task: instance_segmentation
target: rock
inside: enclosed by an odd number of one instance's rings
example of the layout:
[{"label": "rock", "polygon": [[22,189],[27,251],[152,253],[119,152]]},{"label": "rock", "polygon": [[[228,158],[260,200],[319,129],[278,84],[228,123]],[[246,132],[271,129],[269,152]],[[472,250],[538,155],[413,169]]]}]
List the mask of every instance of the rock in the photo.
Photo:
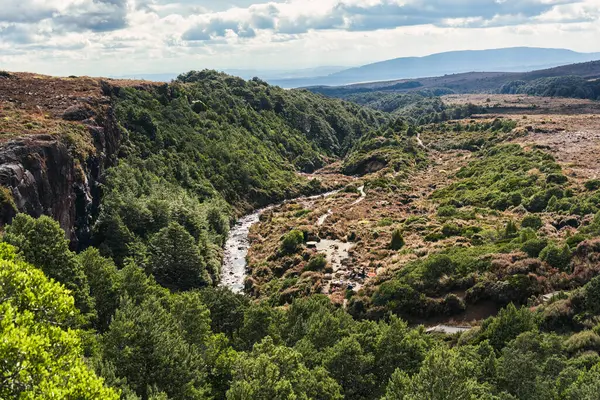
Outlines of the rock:
[{"label": "rock", "polygon": [[[121,134],[113,113],[110,109],[101,118],[101,126],[93,126],[88,129],[98,152],[77,164],[74,154],[62,140],[52,135],[32,135],[5,142],[0,145],[0,185],[7,188],[12,195],[17,211],[36,217],[47,215],[57,220],[69,239],[74,250],[88,246],[91,233],[91,223],[100,205],[100,188],[98,182],[106,168],[114,164],[120,146]],[[86,106],[79,106],[65,112],[67,118],[89,117],[91,110]],[[16,213],[11,207],[2,207],[0,211],[0,224],[9,224]]]},{"label": "rock", "polygon": [[83,121],[89,119],[95,115],[94,111],[88,106],[83,104],[77,104],[79,105],[74,105],[66,109],[63,114],[63,119],[69,121]]}]

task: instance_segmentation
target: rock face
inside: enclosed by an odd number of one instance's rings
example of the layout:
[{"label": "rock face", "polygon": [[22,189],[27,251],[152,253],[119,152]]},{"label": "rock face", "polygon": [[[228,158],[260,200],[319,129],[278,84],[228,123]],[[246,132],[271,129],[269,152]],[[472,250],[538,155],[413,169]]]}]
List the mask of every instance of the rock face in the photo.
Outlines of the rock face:
[{"label": "rock face", "polygon": [[0,221],[3,225],[9,223],[18,211],[37,217],[47,214],[57,220],[70,238],[73,248],[80,249],[87,246],[89,242],[92,222],[99,208],[101,194],[99,183],[106,168],[114,164],[121,139],[120,131],[110,107],[105,107],[104,115],[98,115],[95,120],[87,120],[83,122],[92,138],[96,151],[81,160],[62,138],[52,135],[31,135],[16,138],[0,145],[0,185],[8,189],[12,195],[16,207],[4,205],[0,209]]}]

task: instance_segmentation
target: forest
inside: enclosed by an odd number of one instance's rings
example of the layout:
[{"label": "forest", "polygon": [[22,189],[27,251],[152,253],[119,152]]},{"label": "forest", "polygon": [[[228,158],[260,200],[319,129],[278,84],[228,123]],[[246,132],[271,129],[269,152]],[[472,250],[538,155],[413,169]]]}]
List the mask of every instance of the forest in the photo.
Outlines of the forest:
[{"label": "forest", "polygon": [[[468,119],[481,111],[472,105],[449,107],[430,94],[361,94],[338,100],[304,90],[284,90],[257,79],[248,81],[212,71],[191,71],[168,84],[145,87],[112,87],[110,100],[123,140],[116,165],[106,171],[102,184],[102,200],[94,220],[89,248],[74,252],[57,220],[19,214],[4,229],[0,244],[0,399],[244,400],[288,400],[597,399],[600,384],[600,180],[576,181],[545,147],[505,143],[520,136],[516,121],[497,118],[487,122]],[[361,290],[345,289],[342,303],[332,301],[314,282],[324,279],[327,261],[308,249],[309,226],[318,215],[288,203],[262,219],[278,228],[263,260],[256,250],[249,266],[253,291],[244,295],[219,286],[224,243],[237,217],[266,205],[338,188],[340,202],[357,195],[357,184],[305,176],[333,164],[338,175],[360,180],[368,194],[377,200],[344,236],[380,257],[374,263],[412,257],[402,268],[377,276]],[[458,315],[485,302],[493,303],[496,311],[462,334],[427,333],[424,322],[429,318]],[[418,188],[419,176],[448,179],[448,184],[428,181]],[[415,236],[428,247],[422,255],[414,251]],[[444,170],[427,170],[445,157]],[[537,301],[547,293],[555,293],[547,302]],[[377,215],[376,225],[369,225],[368,215]]]},{"label": "forest", "polygon": [[504,94],[525,94],[533,96],[574,98],[583,99],[600,100],[600,82],[576,76],[562,76],[560,77],[542,78],[527,82],[519,80],[506,83],[499,89],[499,93]]}]

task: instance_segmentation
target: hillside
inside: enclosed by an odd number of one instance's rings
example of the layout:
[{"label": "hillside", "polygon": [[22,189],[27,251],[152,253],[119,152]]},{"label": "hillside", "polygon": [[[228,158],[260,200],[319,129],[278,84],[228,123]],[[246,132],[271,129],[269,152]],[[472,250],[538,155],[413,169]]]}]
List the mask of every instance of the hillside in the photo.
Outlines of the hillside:
[{"label": "hillside", "polygon": [[301,87],[322,85],[333,86],[344,85],[356,83],[420,78],[443,75],[453,75],[465,73],[489,71],[500,72],[524,72],[550,68],[564,65],[600,60],[600,53],[580,53],[563,49],[532,48],[518,47],[510,48],[470,51],[457,51],[441,53],[423,57],[411,57],[394,59],[345,70],[318,78],[304,79],[270,80],[272,84],[288,87]]},{"label": "hillside", "polygon": [[[0,215],[3,221],[0,242],[0,374],[0,398],[108,400],[310,399],[331,400],[466,399],[595,399],[600,372],[600,160],[600,109],[596,101],[494,94],[437,96],[425,93],[400,104],[403,117],[302,90],[284,90],[257,79],[248,81],[213,71],[190,71],[168,84],[80,77],[59,78],[30,74],[0,73]],[[229,279],[234,270],[241,271],[241,285]],[[434,112],[437,122],[419,118]],[[381,105],[393,107],[393,98]]]},{"label": "hillside", "polygon": [[581,63],[528,72],[518,73],[484,72],[474,72],[416,79],[409,79],[380,82],[374,82],[334,87],[321,86],[307,88],[311,91],[333,97],[345,98],[350,95],[381,91],[389,92],[431,91],[459,93],[491,93],[499,91],[503,85],[515,81],[524,81],[529,82],[538,79],[570,76],[574,76],[590,80],[600,78],[600,61]]}]

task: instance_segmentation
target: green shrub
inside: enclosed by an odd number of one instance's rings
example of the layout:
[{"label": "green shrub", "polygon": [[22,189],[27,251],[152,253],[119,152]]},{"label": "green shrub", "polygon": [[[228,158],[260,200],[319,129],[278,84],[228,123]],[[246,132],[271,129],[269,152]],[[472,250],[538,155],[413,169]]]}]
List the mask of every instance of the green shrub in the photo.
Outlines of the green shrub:
[{"label": "green shrub", "polygon": [[600,179],[594,179],[587,181],[584,185],[587,190],[590,191],[596,191],[600,189]]},{"label": "green shrub", "polygon": [[571,236],[566,239],[566,242],[569,246],[572,249],[576,248],[579,244],[587,239],[586,235],[579,233],[574,234],[576,235]]},{"label": "green shrub", "polygon": [[537,235],[535,231],[531,228],[525,228],[520,230],[519,235],[519,239],[518,239],[520,243],[524,243],[528,241],[533,239],[537,239]]},{"label": "green shrub", "polygon": [[504,237],[507,238],[513,238],[517,236],[518,230],[518,229],[514,221],[511,220],[510,219],[506,225],[504,232]]},{"label": "green shrub", "polygon": [[540,229],[543,225],[542,219],[537,215],[532,214],[528,214],[530,215],[525,216],[521,222],[521,227],[524,228],[530,228],[536,231]]},{"label": "green shrub", "polygon": [[399,229],[397,229],[393,231],[392,236],[390,247],[392,250],[396,250],[396,251],[401,249],[404,247],[405,243],[402,233]]},{"label": "green shrub", "polygon": [[584,331],[575,334],[565,341],[565,348],[569,353],[574,354],[578,352],[587,351],[600,351],[600,336],[592,331]]},{"label": "green shrub", "polygon": [[567,177],[562,174],[559,174],[555,173],[553,174],[549,174],[546,178],[546,182],[548,183],[563,184],[567,182],[568,181]]},{"label": "green shrub", "polygon": [[423,267],[423,275],[425,279],[431,282],[436,281],[444,275],[448,275],[455,271],[455,264],[449,256],[445,255],[432,255],[424,262]]},{"label": "green shrub", "polygon": [[383,218],[377,222],[377,226],[380,227],[387,227],[393,225],[394,221],[390,218]]},{"label": "green shrub", "polygon": [[456,215],[457,210],[455,206],[449,205],[444,205],[446,206],[441,206],[438,208],[437,215],[440,217],[451,217],[455,215]]},{"label": "green shrub", "polygon": [[441,233],[446,237],[450,237],[460,235],[462,231],[460,227],[455,224],[445,224],[442,228]]},{"label": "green shrub", "polygon": [[550,244],[540,252],[540,259],[546,262],[553,267],[558,269],[562,271],[567,271],[572,257],[571,251],[568,245],[566,244],[561,248],[560,248],[554,244]]},{"label": "green shrub", "polygon": [[537,258],[543,250],[547,247],[548,243],[547,239],[541,239],[535,238],[537,239],[531,239],[522,244],[521,250],[529,255],[528,256],[533,258]]},{"label": "green shrub", "polygon": [[323,270],[326,266],[327,265],[327,261],[325,255],[321,254],[318,254],[314,256],[310,258],[310,259],[304,268],[305,271],[319,271]]},{"label": "green shrub", "polygon": [[304,242],[304,235],[302,231],[296,230],[292,230],[283,237],[281,245],[281,250],[286,254],[292,254],[297,252],[300,247]]}]

